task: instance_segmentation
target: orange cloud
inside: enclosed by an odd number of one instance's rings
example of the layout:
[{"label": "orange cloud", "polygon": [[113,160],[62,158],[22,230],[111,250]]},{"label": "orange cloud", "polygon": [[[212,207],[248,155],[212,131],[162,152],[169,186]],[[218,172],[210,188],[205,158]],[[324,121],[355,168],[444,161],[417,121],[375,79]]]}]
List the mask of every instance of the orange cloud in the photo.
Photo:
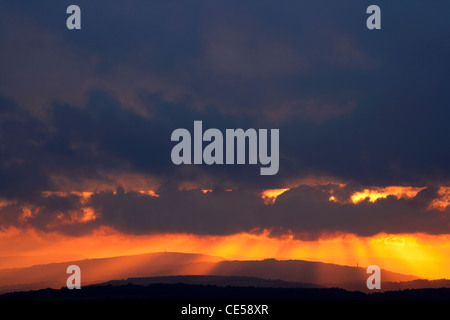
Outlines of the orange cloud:
[{"label": "orange cloud", "polygon": [[95,220],[99,217],[99,214],[95,212],[92,207],[84,207],[79,211],[70,211],[66,213],[62,213],[57,214],[54,220],[47,225],[48,228],[58,227],[58,226],[71,224],[78,223],[86,223]]},{"label": "orange cloud", "polygon": [[157,190],[159,187],[159,183],[153,177],[140,174],[119,174],[101,173],[99,178],[86,179],[88,178],[77,180],[69,179],[59,176],[52,176],[52,182],[56,189],[64,192],[45,191],[43,195],[60,194],[60,195],[67,194],[79,194],[88,192],[91,193],[98,190],[105,191],[115,191],[119,185],[126,190]]},{"label": "orange cloud", "polygon": [[265,190],[261,193],[261,197],[263,200],[265,204],[274,204],[276,200],[277,197],[288,190],[289,190],[289,188],[285,188],[283,189],[269,189]]},{"label": "orange cloud", "polygon": [[440,187],[438,191],[439,198],[433,200],[430,205],[430,209],[435,209],[443,211],[444,210],[449,206],[450,206],[450,187]]},{"label": "orange cloud", "polygon": [[45,197],[49,197],[53,195],[60,197],[67,197],[71,195],[75,195],[81,197],[81,203],[84,204],[87,202],[94,192],[86,191],[72,191],[68,192],[58,191],[45,191],[41,194]]},{"label": "orange cloud", "polygon": [[389,187],[379,188],[365,189],[362,191],[356,192],[351,195],[351,201],[356,204],[365,200],[365,199],[369,199],[370,202],[374,202],[382,198],[386,198],[389,196],[394,196],[398,198],[398,199],[403,198],[413,198],[422,190],[426,187],[411,187],[391,186],[387,186]]},{"label": "orange cloud", "polygon": [[16,201],[12,201],[1,199],[0,200],[0,208],[15,204],[17,203]]},{"label": "orange cloud", "polygon": [[34,207],[30,206],[22,206],[21,209],[22,209],[22,213],[20,215],[18,220],[22,223],[28,222],[27,221],[27,220],[36,216],[39,212],[39,208]]},{"label": "orange cloud", "polygon": [[153,190],[140,190],[139,193],[146,195],[148,195],[154,197],[159,197],[158,193],[157,195],[156,192]]}]

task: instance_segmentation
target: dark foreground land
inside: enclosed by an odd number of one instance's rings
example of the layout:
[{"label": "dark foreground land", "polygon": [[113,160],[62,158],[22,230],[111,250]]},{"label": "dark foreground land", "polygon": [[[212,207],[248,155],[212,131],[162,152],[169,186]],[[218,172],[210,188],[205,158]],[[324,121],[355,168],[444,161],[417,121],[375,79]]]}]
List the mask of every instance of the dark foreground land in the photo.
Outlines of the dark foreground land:
[{"label": "dark foreground land", "polygon": [[13,292],[0,295],[0,300],[183,300],[187,301],[204,300],[272,300],[276,301],[283,300],[450,300],[450,288],[436,288],[414,289],[368,293],[356,291],[349,291],[338,288],[277,288],[221,286],[185,284],[160,284],[140,285],[130,284],[115,286],[110,284],[84,287],[78,290],[70,290],[66,288],[56,289],[46,289],[22,292]]},{"label": "dark foreground land", "polygon": [[[398,316],[405,318],[426,314],[432,319],[447,312],[450,298],[450,288],[409,289],[400,291],[390,291],[375,293],[366,293],[336,288],[282,288],[223,286],[191,284],[162,284],[138,285],[134,284],[116,285],[111,284],[86,286],[78,290],[60,289],[46,289],[33,291],[10,293],[0,295],[0,307],[4,313],[8,309],[18,318],[33,318],[41,313],[47,319],[59,319],[63,316],[72,315],[89,319],[121,318],[132,319],[136,318],[153,319],[296,319],[310,318],[306,315],[315,315],[321,319],[334,318],[338,315],[345,315],[345,319],[361,319],[368,315],[372,317],[394,318]],[[242,310],[251,310],[252,314],[241,314]],[[213,315],[204,311],[214,309]],[[265,314],[255,312],[267,310]],[[232,313],[237,310],[238,314]]]}]

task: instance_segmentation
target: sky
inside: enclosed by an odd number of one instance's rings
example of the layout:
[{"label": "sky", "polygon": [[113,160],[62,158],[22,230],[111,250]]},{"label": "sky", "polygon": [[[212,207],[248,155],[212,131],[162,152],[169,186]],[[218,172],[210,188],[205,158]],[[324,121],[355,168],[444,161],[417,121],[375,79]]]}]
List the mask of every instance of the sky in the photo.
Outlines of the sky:
[{"label": "sky", "polygon": [[[81,30],[66,29],[67,8],[72,2],[39,1],[1,2],[0,16],[0,257],[51,255],[99,257],[167,250],[205,253],[230,258],[302,258],[352,265],[379,264],[381,268],[433,278],[450,277],[450,125],[449,70],[450,38],[449,3],[418,1],[218,1],[107,1],[75,1],[81,9]],[[279,172],[267,177],[259,174],[259,165],[174,165],[171,160],[171,133],[179,127],[192,131],[195,120],[201,120],[204,128],[233,129],[279,129]],[[368,30],[366,8],[373,3],[381,7],[381,30]],[[13,258],[3,264],[14,267]]]}]

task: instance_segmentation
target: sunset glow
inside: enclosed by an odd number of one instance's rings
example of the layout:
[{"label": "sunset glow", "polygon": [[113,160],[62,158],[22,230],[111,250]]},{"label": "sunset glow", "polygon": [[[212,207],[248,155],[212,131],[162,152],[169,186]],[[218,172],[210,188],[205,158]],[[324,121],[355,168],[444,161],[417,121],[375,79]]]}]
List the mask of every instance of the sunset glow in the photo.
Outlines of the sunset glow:
[{"label": "sunset glow", "polygon": [[[393,299],[450,298],[450,137],[449,53],[450,1],[373,4],[357,1],[220,2],[194,1],[85,1],[73,4],[45,1],[2,1],[0,9],[0,299],[72,299],[146,300],[162,306],[161,301],[220,299],[290,300],[297,310],[298,300]],[[188,311],[167,307],[164,316],[172,320],[171,312],[195,316],[208,315],[199,307]],[[87,285],[108,283],[102,289]],[[373,275],[365,272],[373,265]],[[271,311],[271,317],[282,318]]]},{"label": "sunset glow", "polygon": [[256,234],[244,233],[225,236],[203,236],[188,234],[127,235],[104,226],[91,234],[77,237],[64,236],[56,233],[43,233],[32,229],[22,230],[12,228],[3,230],[0,234],[0,256],[13,255],[16,251],[30,258],[19,263],[13,259],[3,261],[0,267],[5,268],[32,265],[34,261],[45,262],[54,262],[58,254],[72,255],[75,259],[86,258],[102,258],[114,256],[131,255],[153,252],[172,252],[199,253],[231,259],[246,260],[272,258],[281,259],[300,259],[354,266],[366,266],[374,264],[391,271],[432,279],[450,278],[450,235],[402,234],[381,234],[371,237],[360,237],[350,234],[343,234],[335,236],[326,236],[314,241],[297,240],[291,235],[280,237],[269,237],[268,232]]}]

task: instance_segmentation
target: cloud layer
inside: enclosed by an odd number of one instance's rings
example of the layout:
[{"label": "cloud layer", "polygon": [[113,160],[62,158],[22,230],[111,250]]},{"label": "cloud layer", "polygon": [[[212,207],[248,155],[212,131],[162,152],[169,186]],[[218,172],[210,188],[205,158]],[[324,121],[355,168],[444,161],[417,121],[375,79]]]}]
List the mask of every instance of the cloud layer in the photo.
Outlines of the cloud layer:
[{"label": "cloud layer", "polygon": [[[314,237],[323,232],[349,232],[366,235],[382,232],[414,232],[447,233],[449,226],[446,211],[429,210],[430,203],[439,197],[437,187],[450,184],[449,117],[448,74],[450,53],[448,3],[426,4],[421,1],[410,1],[407,6],[397,3],[382,3],[382,30],[370,31],[365,28],[367,2],[289,1],[274,6],[272,2],[244,3],[237,1],[216,2],[126,3],[110,0],[107,6],[87,1],[78,1],[82,11],[82,31],[70,31],[65,28],[65,10],[69,3],[38,2],[2,3],[0,13],[0,197],[2,201],[0,220],[3,226],[30,224],[43,230],[57,228],[66,233],[85,232],[103,223],[131,233],[162,232],[188,232],[206,234],[226,234],[243,231],[270,229],[273,234],[291,232],[299,236]],[[274,177],[260,177],[258,166],[174,166],[170,160],[170,133],[177,128],[192,130],[194,120],[202,120],[205,128],[280,128],[280,172]],[[258,194],[264,189],[285,187],[309,177],[330,177],[335,181],[342,181],[354,191],[365,187],[397,185],[425,187],[416,197],[409,199],[386,198],[373,203],[338,203],[329,201],[330,194],[313,185],[294,188],[281,195],[274,205],[265,205]],[[94,191],[88,200],[77,194],[44,196],[45,192]],[[159,198],[138,193],[143,189],[158,189]],[[124,181],[123,176],[140,177],[146,182]],[[191,190],[179,190],[182,185],[196,186]],[[202,194],[201,188],[215,189],[212,193]],[[93,208],[95,215],[88,219],[89,211]]]}]

